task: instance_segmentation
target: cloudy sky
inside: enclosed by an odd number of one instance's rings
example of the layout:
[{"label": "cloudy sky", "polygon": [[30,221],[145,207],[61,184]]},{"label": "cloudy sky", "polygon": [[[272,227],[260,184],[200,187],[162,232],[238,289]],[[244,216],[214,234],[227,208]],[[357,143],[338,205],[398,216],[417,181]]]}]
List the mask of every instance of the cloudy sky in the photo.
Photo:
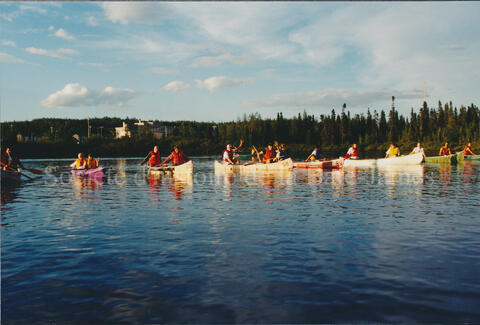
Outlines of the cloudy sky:
[{"label": "cloudy sky", "polygon": [[74,118],[112,116],[167,120],[227,121],[258,111],[264,117],[275,116],[278,111],[291,116],[303,111],[317,115],[340,109],[344,102],[353,113],[361,113],[371,110],[389,109],[392,95],[396,97],[396,106],[403,114],[422,105],[425,88],[429,105],[452,100],[457,105],[480,104],[480,26],[478,22],[480,2],[419,3],[411,2],[377,2],[371,3],[333,2],[237,2],[233,3],[151,2],[0,2],[0,28],[1,120],[24,120],[42,117],[67,117]]}]

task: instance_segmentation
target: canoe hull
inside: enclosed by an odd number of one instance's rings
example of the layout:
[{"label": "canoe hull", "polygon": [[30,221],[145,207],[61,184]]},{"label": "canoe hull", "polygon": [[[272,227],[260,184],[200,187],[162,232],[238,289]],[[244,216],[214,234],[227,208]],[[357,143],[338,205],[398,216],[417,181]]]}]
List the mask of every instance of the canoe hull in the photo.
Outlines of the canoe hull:
[{"label": "canoe hull", "polygon": [[1,170],[1,184],[8,183],[20,182],[21,180],[21,175],[22,174],[11,171]]},{"label": "canoe hull", "polygon": [[458,162],[467,161],[473,161],[480,162],[480,155],[465,155],[461,152],[460,152],[456,154],[457,160]]},{"label": "canoe hull", "polygon": [[281,171],[291,171],[293,167],[293,163],[291,158],[274,163],[266,164],[262,163],[258,163],[242,165],[226,165],[220,162],[216,161],[214,163],[214,168],[216,172],[253,172],[260,171],[258,172]]},{"label": "canoe hull", "polygon": [[450,164],[452,165],[457,164],[457,155],[453,154],[451,155],[441,156],[425,157],[425,163],[434,164]]},{"label": "canoe hull", "polygon": [[297,162],[293,163],[293,168],[304,169],[340,169],[343,167],[344,159],[343,158],[341,159],[337,159],[328,161],[324,161],[302,162]]},{"label": "canoe hull", "polygon": [[193,163],[191,160],[183,164],[177,166],[155,167],[149,167],[148,169],[148,173],[152,175],[162,175],[166,173],[171,173],[179,175],[180,174],[188,175],[189,174],[193,174]]},{"label": "canoe hull", "polygon": [[104,177],[103,176],[103,171],[104,171],[103,167],[100,167],[92,169],[72,170],[71,172],[73,176],[80,177],[100,178]]},{"label": "canoe hull", "polygon": [[372,168],[376,166],[376,159],[345,159],[344,162],[343,167],[346,168],[352,167],[359,168]]},{"label": "canoe hull", "polygon": [[422,153],[417,153],[415,154],[397,157],[393,157],[380,159],[377,159],[377,166],[381,167],[386,166],[408,165],[419,165],[423,163],[424,158]]}]

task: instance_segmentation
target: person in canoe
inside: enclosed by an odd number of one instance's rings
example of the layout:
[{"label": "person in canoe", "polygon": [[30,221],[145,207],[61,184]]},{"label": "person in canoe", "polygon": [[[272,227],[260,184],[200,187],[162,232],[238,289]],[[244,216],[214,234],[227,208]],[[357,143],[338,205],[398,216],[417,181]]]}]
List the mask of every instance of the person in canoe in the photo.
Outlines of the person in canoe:
[{"label": "person in canoe", "polygon": [[172,162],[172,165],[175,166],[183,164],[189,161],[191,159],[186,155],[175,145],[172,152],[160,165],[164,165],[169,162]]},{"label": "person in canoe", "polygon": [[387,150],[385,158],[396,157],[396,156],[400,156],[400,151],[398,147],[393,143],[391,143],[391,144],[388,150]]},{"label": "person in canoe", "polygon": [[348,150],[344,158],[347,159],[359,159],[359,151],[355,142]]},{"label": "person in canoe", "polygon": [[262,151],[258,153],[261,155],[263,155],[262,159],[263,161],[263,163],[271,163],[275,161],[276,157],[276,152],[272,144],[267,144],[269,145],[265,148],[265,152]]},{"label": "person in canoe", "polygon": [[14,171],[18,171],[18,167],[19,168],[25,169],[22,163],[19,158],[15,155],[10,147],[7,147],[4,153],[2,150],[1,157],[1,166],[3,170],[7,170],[8,169]]},{"label": "person in canoe", "polygon": [[444,145],[444,146],[441,147],[439,151],[439,156],[442,156],[451,155],[452,153],[451,149],[447,140]]},{"label": "person in canoe", "polygon": [[281,144],[277,152],[276,159],[276,161],[280,161],[286,159],[288,159],[290,157],[289,155],[285,144]]},{"label": "person in canoe", "polygon": [[237,156],[237,158],[234,158],[234,155],[236,151],[230,144],[227,144],[226,149],[223,153],[222,160],[224,164],[226,164],[230,165],[237,164],[241,161],[240,160]]},{"label": "person in canoe", "polygon": [[71,164],[70,163],[70,168],[75,169],[86,169],[87,167],[87,161],[88,160],[84,159],[83,153],[79,153],[76,160]]},{"label": "person in canoe", "polygon": [[153,149],[148,154],[144,159],[143,161],[138,164],[138,165],[142,165],[148,162],[148,164],[146,164],[150,167],[155,167],[161,165],[162,159],[161,161],[161,157],[158,146],[155,145]]},{"label": "person in canoe", "polygon": [[425,154],[423,146],[422,148],[421,142],[418,142],[416,147],[412,150],[410,154],[413,154],[422,153],[423,157],[427,156]]},{"label": "person in canoe", "polygon": [[306,161],[318,161],[322,160],[318,146],[316,146],[312,152],[305,160]]},{"label": "person in canoe", "polygon": [[89,169],[94,169],[99,167],[99,162],[100,158],[93,158],[91,154],[88,154],[86,161],[86,168]]},{"label": "person in canoe", "polygon": [[472,151],[471,146],[472,146],[471,142],[468,142],[468,143],[464,148],[462,152],[464,156],[473,155],[474,155],[476,154]]}]

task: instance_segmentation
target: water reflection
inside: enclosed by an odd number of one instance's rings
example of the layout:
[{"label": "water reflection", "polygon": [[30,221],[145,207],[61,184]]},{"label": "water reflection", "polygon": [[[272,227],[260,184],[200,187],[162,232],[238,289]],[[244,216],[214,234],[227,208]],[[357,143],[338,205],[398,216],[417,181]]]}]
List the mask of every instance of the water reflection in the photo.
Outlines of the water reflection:
[{"label": "water reflection", "polygon": [[397,198],[403,190],[404,186],[409,186],[410,191],[419,195],[422,193],[422,188],[418,186],[424,184],[425,180],[425,169],[424,165],[418,165],[410,166],[406,165],[404,166],[387,166],[379,167],[378,170],[379,175],[384,181],[387,186],[388,184],[388,196],[392,198]]},{"label": "water reflection", "polygon": [[103,189],[103,177],[88,177],[72,176],[72,184],[74,189],[75,199],[100,199],[99,195],[93,195],[97,191]]},{"label": "water reflection", "polygon": [[8,203],[14,202],[15,200],[18,196],[18,191],[22,183],[18,182],[2,182],[1,187],[1,205],[4,205]]},{"label": "water reflection", "polygon": [[147,174],[148,185],[150,190],[151,198],[152,202],[157,202],[161,200],[160,197],[164,190],[166,190],[170,192],[175,200],[182,200],[185,193],[192,193],[193,189],[193,174],[180,174],[176,175],[171,173],[165,173],[163,174]]}]

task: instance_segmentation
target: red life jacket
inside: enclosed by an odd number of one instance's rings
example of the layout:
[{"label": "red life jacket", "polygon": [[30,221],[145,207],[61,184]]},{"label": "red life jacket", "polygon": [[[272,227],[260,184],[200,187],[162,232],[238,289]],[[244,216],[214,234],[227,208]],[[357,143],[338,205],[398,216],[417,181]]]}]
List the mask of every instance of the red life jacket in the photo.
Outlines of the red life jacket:
[{"label": "red life jacket", "polygon": [[469,147],[468,145],[464,147],[463,151],[463,155],[472,155],[471,151],[471,147]]},{"label": "red life jacket", "polygon": [[150,157],[148,161],[148,165],[151,166],[155,166],[161,164],[161,159],[160,152],[155,153],[153,150],[149,152],[150,156]]},{"label": "red life jacket", "polygon": [[274,149],[269,150],[271,149],[266,148],[265,153],[263,157],[264,162],[265,161],[275,158],[276,154]]},{"label": "red life jacket", "polygon": [[353,152],[350,156],[348,153],[347,153],[345,157],[345,159],[352,158],[358,158],[359,156],[359,152],[358,148],[353,148],[352,146]]},{"label": "red life jacket", "polygon": [[184,155],[182,151],[177,152],[173,151],[171,155],[172,155],[173,159],[173,165],[180,165],[186,162],[185,161]]},{"label": "red life jacket", "polygon": [[[233,161],[234,157],[234,153],[233,150],[227,151],[229,150],[225,150],[223,154],[224,157],[226,151],[228,155],[228,156],[231,161]],[[229,161],[226,159],[223,160],[228,163]]]}]

